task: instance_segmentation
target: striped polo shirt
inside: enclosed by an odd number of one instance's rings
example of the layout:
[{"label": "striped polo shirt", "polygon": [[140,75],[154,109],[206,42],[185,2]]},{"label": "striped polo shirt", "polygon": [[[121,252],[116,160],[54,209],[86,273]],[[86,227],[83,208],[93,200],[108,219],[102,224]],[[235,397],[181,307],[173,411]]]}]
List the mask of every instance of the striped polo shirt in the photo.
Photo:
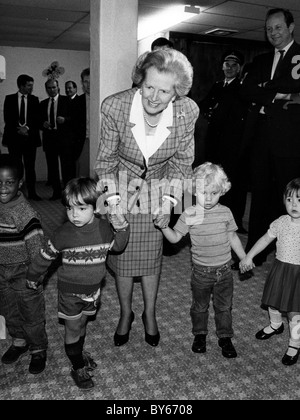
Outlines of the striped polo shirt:
[{"label": "striped polo shirt", "polygon": [[195,213],[197,206],[190,207],[180,216],[173,230],[178,231],[183,236],[190,234],[192,259],[193,263],[197,265],[210,266],[220,266],[231,260],[231,248],[228,236],[228,232],[237,230],[238,229],[231,211],[228,207],[218,204],[210,210],[201,208],[201,218],[195,216],[195,222],[193,225],[191,214]]}]

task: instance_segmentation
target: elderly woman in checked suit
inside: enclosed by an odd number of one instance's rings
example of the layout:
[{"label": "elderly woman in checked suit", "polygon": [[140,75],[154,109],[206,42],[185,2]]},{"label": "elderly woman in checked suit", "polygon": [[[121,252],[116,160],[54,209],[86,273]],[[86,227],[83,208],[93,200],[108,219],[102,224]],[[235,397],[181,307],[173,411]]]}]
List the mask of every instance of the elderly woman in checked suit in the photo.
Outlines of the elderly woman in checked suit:
[{"label": "elderly woman in checked suit", "polygon": [[131,226],[131,233],[128,245],[122,254],[109,256],[108,266],[114,271],[120,307],[120,319],[114,337],[115,346],[120,346],[127,343],[134,318],[132,307],[134,277],[140,277],[144,304],[142,319],[145,330],[145,341],[152,346],[157,346],[160,339],[155,310],[161,270],[163,238],[160,228],[169,222],[171,208],[182,199],[183,179],[191,179],[191,168],[194,158],[194,127],[200,111],[195,102],[186,96],[192,86],[193,72],[191,64],[183,54],[173,49],[148,52],[139,58],[133,70],[132,79],[137,87],[112,95],[104,100],[101,107],[102,124],[95,170],[99,179],[99,186],[104,195],[109,208],[122,209]]}]

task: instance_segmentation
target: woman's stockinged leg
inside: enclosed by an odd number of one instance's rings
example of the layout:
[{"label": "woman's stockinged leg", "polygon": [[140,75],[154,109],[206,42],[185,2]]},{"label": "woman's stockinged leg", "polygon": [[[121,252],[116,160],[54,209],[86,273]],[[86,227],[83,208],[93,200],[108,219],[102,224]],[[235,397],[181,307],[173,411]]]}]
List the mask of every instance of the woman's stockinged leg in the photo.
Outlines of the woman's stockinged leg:
[{"label": "woman's stockinged leg", "polygon": [[120,307],[120,318],[116,332],[120,335],[124,335],[128,332],[130,325],[131,316],[132,310],[132,297],[134,284],[133,277],[116,276],[116,285]]},{"label": "woman's stockinged leg", "polygon": [[144,304],[144,320],[145,324],[146,332],[151,335],[156,335],[158,332],[158,328],[156,318],[156,304],[157,296],[159,285],[160,275],[153,275],[149,276],[143,276],[141,281]]}]

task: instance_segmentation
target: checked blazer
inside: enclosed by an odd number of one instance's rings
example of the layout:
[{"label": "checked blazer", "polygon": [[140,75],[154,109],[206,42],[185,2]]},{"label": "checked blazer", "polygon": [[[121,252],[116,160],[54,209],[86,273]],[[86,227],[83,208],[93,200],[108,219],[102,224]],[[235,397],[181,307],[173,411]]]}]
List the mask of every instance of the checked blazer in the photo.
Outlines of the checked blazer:
[{"label": "checked blazer", "polygon": [[[139,212],[144,213],[153,212],[164,194],[172,196],[181,202],[183,190],[183,179],[191,179],[194,156],[194,135],[195,123],[199,114],[199,108],[194,101],[186,97],[176,99],[172,104],[172,118],[167,127],[160,123],[157,128],[160,138],[160,146],[149,158],[148,164],[146,164],[143,154],[138,144],[140,136],[145,136],[142,108],[139,115],[130,119],[131,109],[133,100],[138,88],[133,88],[110,96],[103,101],[101,108],[101,128],[98,152],[95,166],[95,170],[99,178],[100,189],[108,195],[119,193],[123,204],[130,211],[137,211],[136,205],[140,206]],[[171,184],[172,188],[167,187]]]}]

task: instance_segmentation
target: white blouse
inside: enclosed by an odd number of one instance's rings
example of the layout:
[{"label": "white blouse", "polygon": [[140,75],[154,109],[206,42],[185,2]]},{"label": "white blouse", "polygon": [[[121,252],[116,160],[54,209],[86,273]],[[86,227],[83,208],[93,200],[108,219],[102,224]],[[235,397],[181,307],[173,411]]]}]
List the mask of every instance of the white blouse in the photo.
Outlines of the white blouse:
[{"label": "white blouse", "polygon": [[146,135],[144,119],[143,112],[142,97],[139,90],[135,94],[132,105],[130,115],[129,121],[135,125],[132,129],[133,134],[136,141],[145,159],[147,166],[150,157],[155,153],[164,142],[169,135],[170,131],[167,127],[173,126],[173,109],[172,102],[169,103],[167,107],[162,113],[160,120],[156,129],[154,135]]}]

